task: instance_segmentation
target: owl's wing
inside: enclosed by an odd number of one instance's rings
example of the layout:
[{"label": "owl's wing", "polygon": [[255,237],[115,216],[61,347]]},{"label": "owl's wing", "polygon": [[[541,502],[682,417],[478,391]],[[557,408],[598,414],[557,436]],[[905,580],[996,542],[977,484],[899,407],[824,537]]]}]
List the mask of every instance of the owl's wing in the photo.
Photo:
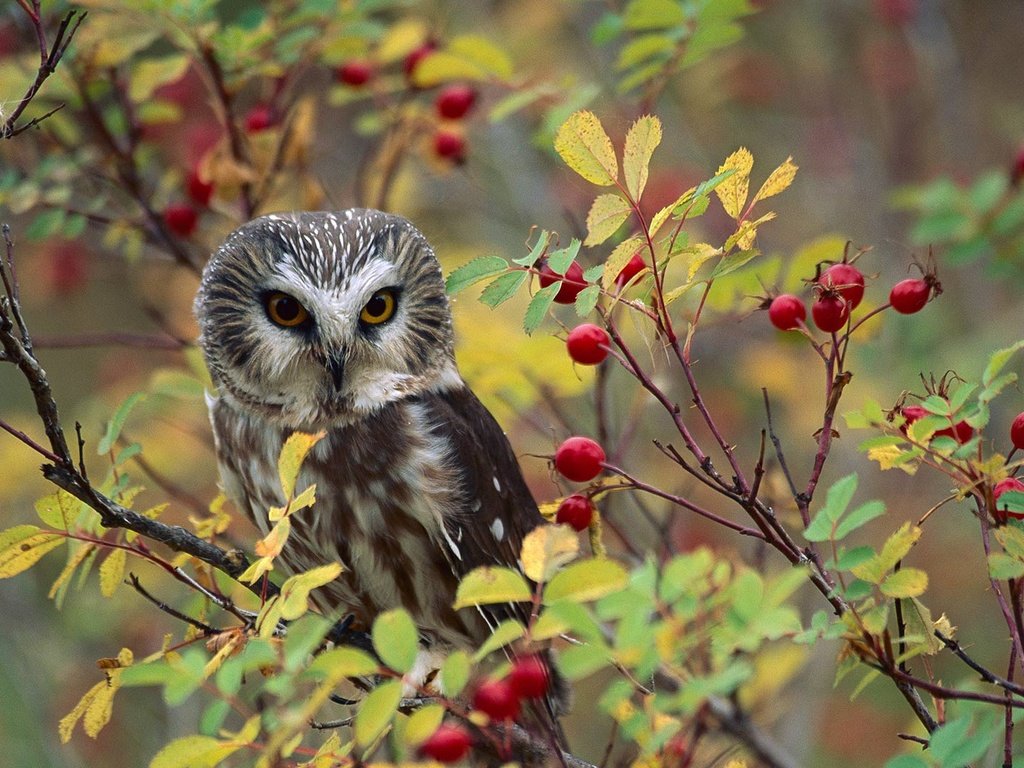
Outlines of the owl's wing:
[{"label": "owl's wing", "polygon": [[524,480],[516,457],[503,431],[489,411],[466,386],[436,395],[436,430],[452,447],[461,477],[464,504],[460,513],[445,521],[450,545],[454,543],[452,565],[459,577],[479,566],[491,565],[518,566],[523,538],[535,527],[545,522]]}]

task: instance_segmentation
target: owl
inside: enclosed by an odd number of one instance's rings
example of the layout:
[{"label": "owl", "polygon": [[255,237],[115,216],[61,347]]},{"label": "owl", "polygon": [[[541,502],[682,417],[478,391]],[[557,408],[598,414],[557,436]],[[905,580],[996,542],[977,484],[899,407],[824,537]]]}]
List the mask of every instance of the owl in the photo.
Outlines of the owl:
[{"label": "owl", "polygon": [[459,578],[480,565],[517,566],[523,536],[544,521],[523,479],[514,452],[499,425],[462,379],[456,367],[450,308],[439,263],[424,236],[405,219],[375,210],[352,209],[340,212],[308,212],[262,216],[234,231],[207,263],[195,304],[202,348],[217,391],[210,410],[223,488],[266,534],[268,508],[283,505],[275,464],[284,442],[293,431],[326,433],[304,462],[296,489],[316,483],[317,503],[293,516],[292,532],[279,559],[294,573],[339,560],[345,568],[338,579],[313,593],[322,611],[351,614],[356,628],[368,629],[379,612],[402,606],[413,616],[426,648],[478,647],[499,621],[512,615],[526,620],[525,607],[452,609]]}]

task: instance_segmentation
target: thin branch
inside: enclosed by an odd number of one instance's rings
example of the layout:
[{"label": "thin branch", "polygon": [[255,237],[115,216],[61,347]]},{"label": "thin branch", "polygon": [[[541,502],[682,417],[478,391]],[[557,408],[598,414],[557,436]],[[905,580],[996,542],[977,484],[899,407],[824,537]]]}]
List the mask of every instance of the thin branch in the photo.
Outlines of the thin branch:
[{"label": "thin branch", "polygon": [[129,583],[140,595],[152,603],[162,611],[175,618],[186,623],[199,630],[206,636],[211,636],[223,633],[225,630],[219,629],[206,624],[183,613],[159,600],[149,593],[142,585],[138,577],[133,573],[129,573],[129,579],[124,583]]}]

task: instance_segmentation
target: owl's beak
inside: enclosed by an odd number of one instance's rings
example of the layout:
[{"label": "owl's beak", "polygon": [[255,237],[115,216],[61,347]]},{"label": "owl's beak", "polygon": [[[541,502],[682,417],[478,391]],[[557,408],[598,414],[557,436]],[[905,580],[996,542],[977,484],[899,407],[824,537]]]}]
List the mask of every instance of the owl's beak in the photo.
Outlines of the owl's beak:
[{"label": "owl's beak", "polygon": [[332,379],[336,391],[340,392],[342,388],[344,380],[344,376],[345,358],[343,354],[329,355],[325,362],[325,366]]}]

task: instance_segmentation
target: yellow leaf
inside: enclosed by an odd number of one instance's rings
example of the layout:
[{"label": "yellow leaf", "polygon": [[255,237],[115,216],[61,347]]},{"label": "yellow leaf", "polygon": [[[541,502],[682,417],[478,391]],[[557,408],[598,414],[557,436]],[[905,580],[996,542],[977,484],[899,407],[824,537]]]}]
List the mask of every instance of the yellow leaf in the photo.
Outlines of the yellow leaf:
[{"label": "yellow leaf", "polygon": [[316,485],[313,484],[307,487],[292,500],[288,507],[289,515],[297,511],[314,505],[315,499]]},{"label": "yellow leaf", "polygon": [[294,620],[308,611],[308,601],[309,593],[314,589],[325,585],[336,579],[344,569],[339,563],[331,563],[288,578],[281,589],[281,616],[286,620]]},{"label": "yellow leaf", "polygon": [[905,451],[898,446],[877,446],[869,449],[867,453],[867,459],[878,462],[881,470],[886,470],[894,468],[899,468],[911,476],[917,471],[917,463],[905,460]]},{"label": "yellow leaf", "polygon": [[375,59],[381,63],[388,63],[401,59],[425,42],[428,36],[428,29],[426,23],[418,19],[404,19],[389,25],[375,52]]},{"label": "yellow leaf", "polygon": [[0,579],[12,577],[26,570],[36,563],[48,552],[64,543],[65,537],[55,533],[40,532],[36,526],[25,525],[13,528],[0,534],[0,541],[7,546],[0,545]]},{"label": "yellow leaf", "polygon": [[512,62],[507,53],[492,41],[480,35],[467,34],[452,38],[445,48],[431,53],[419,62],[414,71],[414,80],[417,85],[428,87],[444,82],[461,79],[486,80],[496,79],[502,81],[509,79],[514,72]]},{"label": "yellow leaf", "polygon": [[415,711],[409,718],[403,734],[403,740],[410,747],[418,746],[429,738],[441,724],[445,711],[444,707],[439,704],[428,704]]},{"label": "yellow leaf", "polygon": [[745,148],[741,147],[727,158],[717,170],[716,175],[732,169],[736,172],[716,187],[715,191],[727,213],[735,219],[741,216],[748,193],[749,176],[753,165],[753,155]]},{"label": "yellow leaf", "polygon": [[688,274],[687,281],[691,282],[701,267],[711,259],[722,255],[722,250],[707,243],[698,243],[682,251],[685,253],[692,253],[692,258],[688,266]]},{"label": "yellow leaf", "polygon": [[524,538],[521,553],[521,562],[526,576],[536,582],[546,582],[564,565],[576,558],[579,551],[579,543],[577,533],[566,525],[542,525],[536,527]]},{"label": "yellow leaf", "polygon": [[165,746],[157,753],[149,764],[149,768],[213,768],[239,749],[241,745],[229,742],[222,742],[212,737],[196,735],[176,739]]},{"label": "yellow leaf", "polygon": [[633,236],[621,242],[606,259],[602,276],[602,284],[605,289],[610,288],[621,271],[634,255],[645,246],[645,239],[640,236]]},{"label": "yellow leaf", "polygon": [[114,696],[119,687],[120,674],[113,670],[109,675],[108,680],[93,688],[95,693],[87,706],[82,719],[83,729],[88,736],[95,739],[103,728],[110,720],[112,712]]},{"label": "yellow leaf", "polygon": [[290,533],[291,521],[287,517],[280,520],[271,530],[266,537],[256,542],[254,549],[258,556],[272,558],[277,556],[281,551]]},{"label": "yellow leaf", "polygon": [[785,162],[778,167],[771,173],[752,200],[752,204],[772,196],[779,194],[790,186],[799,167],[792,162],[792,158],[790,155]]},{"label": "yellow leaf", "polygon": [[628,582],[629,576],[625,568],[616,561],[604,559],[591,559],[572,564],[555,575],[544,590],[544,601],[548,604],[565,599],[575,602],[591,601],[620,590],[624,588]]},{"label": "yellow leaf", "polygon": [[265,574],[273,570],[273,558],[262,557],[252,562],[248,568],[238,577],[239,581],[246,583],[254,583]]},{"label": "yellow leaf", "polygon": [[[72,551],[67,563],[64,568],[51,587],[48,593],[48,599],[54,599],[59,594],[62,587],[71,577],[79,566],[97,547],[90,543],[81,543],[78,547]],[[58,600],[58,608],[60,608],[61,600]]]},{"label": "yellow leaf", "polygon": [[630,128],[626,136],[623,157],[623,170],[626,187],[636,202],[640,200],[648,178],[650,160],[654,151],[662,140],[662,124],[656,116],[645,115],[637,119]]},{"label": "yellow leaf", "polygon": [[179,80],[185,73],[191,60],[189,56],[182,54],[176,54],[157,59],[143,59],[137,62],[131,69],[131,81],[129,87],[129,96],[133,102],[139,103],[147,101],[151,98],[155,90],[162,85]]},{"label": "yellow leaf", "polygon": [[769,212],[754,221],[746,222],[741,226],[741,231],[736,240],[737,246],[742,250],[747,250],[751,248],[756,237],[758,227],[764,223],[773,220],[777,215],[773,212]]},{"label": "yellow leaf", "polygon": [[290,499],[294,496],[295,485],[302,463],[311,449],[325,436],[326,432],[322,431],[315,434],[310,434],[299,432],[292,433],[286,441],[279,456],[278,467],[281,484],[285,499]]},{"label": "yellow leaf", "polygon": [[467,574],[460,582],[453,607],[457,609],[488,604],[508,602],[524,602],[532,599],[532,591],[521,573],[508,568],[483,566],[475,569]]},{"label": "yellow leaf", "polygon": [[127,557],[127,550],[119,548],[111,551],[99,568],[100,586],[101,594],[105,597],[111,597],[121,583],[123,578]]},{"label": "yellow leaf", "polygon": [[61,489],[36,501],[35,506],[37,514],[42,521],[49,526],[56,529],[67,530],[73,523],[77,515],[80,503],[77,499],[67,492]]},{"label": "yellow leaf", "polygon": [[632,210],[627,200],[617,194],[601,194],[594,200],[587,217],[587,237],[583,244],[589,247],[601,244],[617,231],[629,216]]},{"label": "yellow leaf", "polygon": [[917,597],[926,591],[928,583],[928,575],[925,571],[915,568],[902,568],[885,579],[880,586],[880,591],[885,595],[892,598],[908,598]]},{"label": "yellow leaf", "polygon": [[618,163],[612,143],[596,115],[586,110],[573,113],[559,129],[554,142],[555,149],[569,167],[585,179],[599,186],[607,186],[615,184],[618,178]]},{"label": "yellow leaf", "polygon": [[91,703],[97,694],[98,690],[107,686],[106,679],[95,685],[85,693],[72,710],[59,721],[58,728],[58,732],[61,743],[67,743],[70,739],[75,726]]},{"label": "yellow leaf", "polygon": [[539,505],[539,510],[542,516],[553,523],[562,499],[557,499],[553,501],[544,503]]}]

